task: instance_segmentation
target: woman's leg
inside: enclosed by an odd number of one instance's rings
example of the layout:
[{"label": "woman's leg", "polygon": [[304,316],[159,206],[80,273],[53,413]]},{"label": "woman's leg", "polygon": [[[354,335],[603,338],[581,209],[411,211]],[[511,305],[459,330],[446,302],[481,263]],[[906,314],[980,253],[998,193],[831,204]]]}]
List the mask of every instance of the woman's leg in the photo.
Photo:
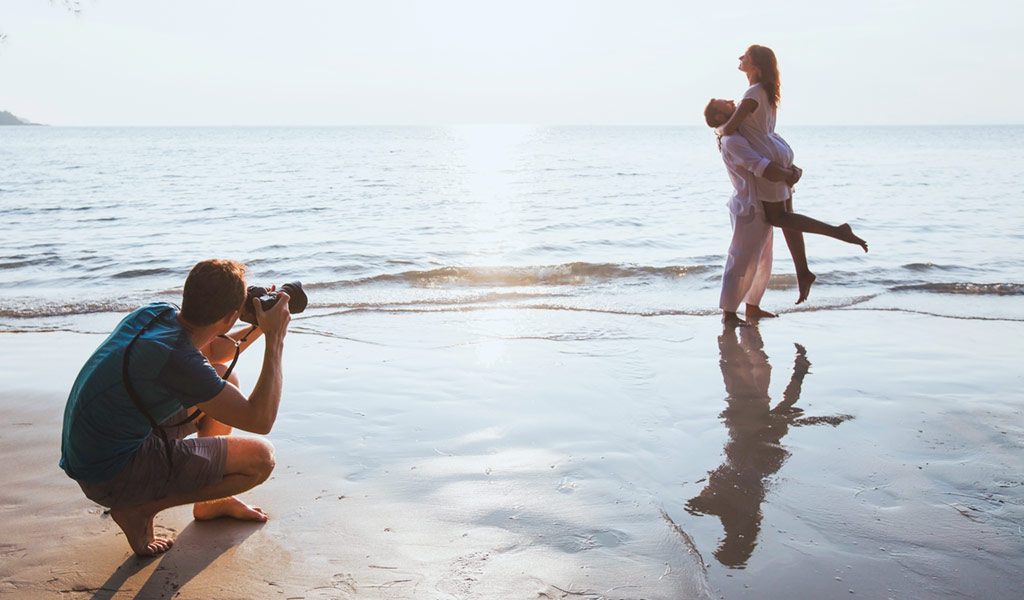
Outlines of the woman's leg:
[{"label": "woman's leg", "polygon": [[[808,297],[810,289],[816,278],[809,268],[806,254],[805,243],[802,231],[783,227],[783,233],[794,264],[798,283],[799,296],[796,305],[804,302]],[[792,197],[784,202],[786,213],[793,213]]]},{"label": "woman's leg", "polygon": [[868,249],[866,241],[853,234],[851,227],[845,223],[839,226],[832,226],[804,215],[792,212],[786,212],[785,202],[761,202],[765,210],[766,220],[773,225],[785,229],[791,229],[806,233],[810,233],[828,236],[852,244],[860,245],[866,253]]}]

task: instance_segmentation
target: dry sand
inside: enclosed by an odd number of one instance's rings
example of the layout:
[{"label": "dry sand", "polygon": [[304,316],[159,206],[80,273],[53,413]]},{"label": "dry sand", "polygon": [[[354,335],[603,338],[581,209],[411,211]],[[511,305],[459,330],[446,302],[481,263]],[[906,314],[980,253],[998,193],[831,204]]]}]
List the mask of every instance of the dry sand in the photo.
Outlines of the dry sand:
[{"label": "dry sand", "polygon": [[[0,335],[0,410],[4,420],[0,459],[0,595],[16,598],[664,598],[1002,598],[1018,597],[1024,583],[1024,458],[1021,323],[958,320],[887,312],[846,310],[789,314],[762,325],[758,336],[724,338],[715,317],[655,318],[541,311],[336,315],[294,320],[286,355],[286,396],[273,434],[278,464],[273,479],[243,497],[271,512],[270,523],[192,522],[186,506],[159,515],[158,526],[177,534],[177,544],[166,556],[135,559],[115,525],[57,467],[62,406],[76,371],[118,316],[97,316],[72,327],[96,331]],[[253,383],[261,349],[255,345],[239,366],[244,388]],[[798,392],[797,410],[766,410]]]}]

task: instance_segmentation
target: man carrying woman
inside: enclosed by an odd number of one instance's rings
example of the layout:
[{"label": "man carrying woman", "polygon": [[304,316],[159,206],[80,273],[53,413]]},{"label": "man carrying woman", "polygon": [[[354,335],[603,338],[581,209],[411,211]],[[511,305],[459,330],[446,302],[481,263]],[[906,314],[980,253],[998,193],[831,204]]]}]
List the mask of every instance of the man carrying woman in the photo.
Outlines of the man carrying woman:
[{"label": "man carrying woman", "polygon": [[[775,133],[776,112],[780,96],[780,80],[776,57],[772,49],[752,44],[740,58],[739,70],[745,73],[750,85],[738,107],[730,100],[712,99],[705,108],[705,118],[708,125],[715,128],[719,138],[719,146],[736,190],[730,205],[733,217],[734,235],[724,277],[721,306],[726,320],[737,320],[735,310],[746,297],[749,318],[773,316],[757,307],[771,271],[771,226],[782,227],[796,270],[799,292],[797,304],[805,301],[816,278],[808,266],[803,236],[805,232],[828,236],[869,250],[866,242],[854,234],[849,224],[833,226],[792,211],[792,188],[802,175],[802,170],[793,165],[793,151],[782,137]],[[750,211],[756,216],[750,224],[738,223],[737,217],[747,217]],[[768,226],[767,242],[761,230]]]}]

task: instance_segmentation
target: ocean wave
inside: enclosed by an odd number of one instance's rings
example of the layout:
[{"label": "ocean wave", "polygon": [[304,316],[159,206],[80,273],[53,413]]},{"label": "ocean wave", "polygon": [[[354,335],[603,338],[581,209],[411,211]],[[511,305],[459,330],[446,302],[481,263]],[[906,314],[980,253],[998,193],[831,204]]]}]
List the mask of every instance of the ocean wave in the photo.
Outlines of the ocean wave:
[{"label": "ocean wave", "polygon": [[456,306],[506,302],[512,302],[567,296],[563,294],[526,293],[518,292],[493,292],[476,295],[391,301],[367,302],[325,302],[321,303],[311,302],[307,307],[311,309],[341,309],[345,310],[374,309],[387,309],[395,307],[424,306]]},{"label": "ocean wave", "polygon": [[9,318],[24,319],[69,316],[101,313],[128,312],[137,308],[141,304],[119,301],[89,301],[70,303],[59,303],[47,302],[36,305],[30,303],[12,304],[0,304],[0,318]]},{"label": "ocean wave", "polygon": [[669,266],[661,267],[624,265],[608,263],[573,262],[559,265],[512,267],[505,266],[491,267],[464,267],[450,266],[427,270],[414,270],[329,283],[311,284],[311,288],[347,287],[385,283],[403,283],[416,287],[472,286],[515,287],[554,285],[576,285],[596,281],[650,277],[678,278],[719,268],[707,265]]},{"label": "ocean wave", "polygon": [[999,322],[1024,323],[1024,319],[1011,317],[996,317],[973,315],[962,315],[942,313],[937,312],[897,307],[840,307],[841,310],[854,311],[877,312],[890,312],[930,316],[940,318],[957,320]]},{"label": "ocean wave", "polygon": [[127,279],[152,276],[167,275],[180,273],[181,270],[169,268],[154,268],[150,269],[134,269],[124,271],[110,275],[110,278],[115,279]]},{"label": "ocean wave", "polygon": [[985,283],[963,282],[952,282],[948,283],[929,283],[894,286],[890,291],[914,291],[945,294],[980,295],[990,295],[1005,296],[1024,295],[1024,283]]},{"label": "ocean wave", "polygon": [[49,206],[36,208],[33,210],[40,212],[59,212],[63,211],[74,212],[79,212],[95,210],[105,208],[116,208],[116,205],[85,205],[65,206],[61,205],[59,206]]},{"label": "ocean wave", "polygon": [[964,270],[975,270],[970,268],[956,265],[944,265],[927,262],[925,263],[910,263],[902,265],[901,269],[904,269],[916,272],[939,271]]},{"label": "ocean wave", "polygon": [[841,298],[828,301],[824,303],[805,305],[790,308],[786,308],[776,311],[779,314],[783,314],[805,312],[812,312],[845,309],[873,300],[880,294],[869,294],[849,298]]},{"label": "ocean wave", "polygon": [[59,265],[65,262],[59,257],[54,255],[46,256],[37,256],[31,257],[24,255],[14,255],[0,258],[0,271],[24,268],[35,268],[43,266],[50,266]]},{"label": "ocean wave", "polygon": [[[561,310],[644,316],[699,315],[716,313],[713,300],[720,278],[720,266],[703,264],[659,266],[612,263],[575,262],[551,265],[474,267],[447,266],[431,269],[411,270],[326,281],[305,281],[310,298],[309,313],[296,319],[318,318],[318,313],[343,314],[358,312],[423,312],[489,310]],[[169,276],[180,277],[179,269],[149,267],[153,262],[140,262],[131,269],[110,269],[105,286],[90,288],[94,296],[83,303],[71,297],[34,298],[30,296],[0,298],[0,318],[23,319],[69,316],[83,314],[125,312],[153,300],[179,301],[181,288],[168,286]],[[1009,298],[1024,295],[1024,283],[928,282],[914,277],[894,278],[893,269],[875,268],[861,273],[836,271],[819,273],[818,285],[831,290],[833,295],[843,289],[847,298],[823,303],[816,297],[812,306],[801,306],[798,310],[825,310],[857,304],[880,295],[908,292],[929,295],[966,295]],[[40,259],[23,253],[0,258],[0,274],[40,263]],[[81,262],[105,261],[101,265],[80,264],[64,273],[93,279],[92,271],[109,269],[109,258],[80,257]],[[773,275],[769,287],[775,290],[796,288],[796,279],[791,273]],[[77,279],[48,279],[50,287],[71,290]],[[688,306],[708,305],[700,310],[679,310],[668,297],[681,297]],[[271,270],[260,275],[273,281],[277,274]],[[142,289],[147,281],[156,281],[155,289]],[[55,256],[42,259],[60,261]]]},{"label": "ocean wave", "polygon": [[[375,303],[367,302],[310,304],[306,313],[293,317],[294,332],[327,336],[314,324],[322,319],[357,314],[378,314],[409,315],[439,313],[466,313],[496,311],[558,311],[650,318],[679,316],[684,317],[720,316],[720,310],[709,306],[705,308],[616,308],[586,305],[585,300],[578,304],[568,301],[562,302],[528,301],[548,297],[542,294],[487,294],[476,297],[448,299],[425,299]],[[31,319],[35,319],[105,313],[126,313],[140,306],[138,302],[110,301],[111,302],[48,303],[37,306],[0,306],[0,318],[19,319],[20,324],[0,323],[0,333],[60,331],[72,331],[67,324],[31,323]],[[1024,322],[1024,318],[994,317],[964,314],[948,314],[911,308],[860,306],[884,294],[869,294],[852,297],[831,299],[819,304],[780,309],[776,313],[783,314],[840,310],[855,310],[908,313],[955,319],[991,321]],[[331,333],[330,337],[342,337]]]},{"label": "ocean wave", "polygon": [[494,311],[499,310],[525,310],[558,311],[644,317],[687,316],[697,316],[720,315],[718,308],[694,309],[660,309],[638,310],[605,308],[549,303],[537,303],[535,304],[496,305],[477,304],[473,305],[399,306],[391,306],[352,308],[322,315],[311,316],[308,318],[326,317],[344,314],[369,313],[400,314],[449,313]]}]

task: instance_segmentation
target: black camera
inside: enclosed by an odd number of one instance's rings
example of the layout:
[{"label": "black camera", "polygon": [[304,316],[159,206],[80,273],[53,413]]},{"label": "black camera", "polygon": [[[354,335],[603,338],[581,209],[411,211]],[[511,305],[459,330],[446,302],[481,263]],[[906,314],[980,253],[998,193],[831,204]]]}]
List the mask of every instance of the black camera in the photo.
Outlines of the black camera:
[{"label": "black camera", "polygon": [[[268,311],[276,304],[279,298],[278,291],[269,291],[265,288],[258,286],[250,286],[247,290],[246,299],[239,318],[246,323],[256,325],[256,315],[252,302],[253,298],[258,298],[263,311]],[[289,310],[291,314],[297,314],[303,312],[307,307],[308,299],[299,281],[282,284],[279,290],[288,294],[289,298]]]}]

